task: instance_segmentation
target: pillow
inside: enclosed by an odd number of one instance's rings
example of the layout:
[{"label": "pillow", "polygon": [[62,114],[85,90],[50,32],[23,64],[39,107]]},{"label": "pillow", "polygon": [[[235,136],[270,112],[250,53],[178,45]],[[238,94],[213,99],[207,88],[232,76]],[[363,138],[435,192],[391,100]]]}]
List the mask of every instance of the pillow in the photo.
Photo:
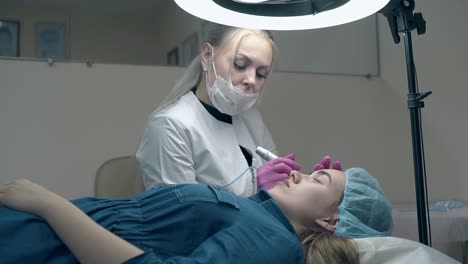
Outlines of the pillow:
[{"label": "pillow", "polygon": [[368,238],[359,238],[354,240],[357,244],[359,249],[360,263],[365,264],[412,264],[417,263],[434,264],[438,264],[442,263],[447,264],[461,263],[433,248],[427,246],[421,243],[406,239],[395,237],[370,237]]}]

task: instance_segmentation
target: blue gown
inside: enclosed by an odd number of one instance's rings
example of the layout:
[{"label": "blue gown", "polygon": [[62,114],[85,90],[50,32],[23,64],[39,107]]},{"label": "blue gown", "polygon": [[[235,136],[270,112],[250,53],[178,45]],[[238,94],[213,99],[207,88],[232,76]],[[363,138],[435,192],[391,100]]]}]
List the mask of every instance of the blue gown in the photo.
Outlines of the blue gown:
[{"label": "blue gown", "polygon": [[[145,251],[143,254],[127,261],[126,263],[286,263],[304,263],[303,249],[290,222],[274,200],[264,190],[248,198],[239,197],[220,187],[201,184],[183,184],[179,185],[169,185],[151,189],[129,199],[83,198],[71,201],[103,227]],[[19,263],[78,263],[78,261],[55,233],[44,220],[36,216],[16,211],[0,206],[0,264]]]}]

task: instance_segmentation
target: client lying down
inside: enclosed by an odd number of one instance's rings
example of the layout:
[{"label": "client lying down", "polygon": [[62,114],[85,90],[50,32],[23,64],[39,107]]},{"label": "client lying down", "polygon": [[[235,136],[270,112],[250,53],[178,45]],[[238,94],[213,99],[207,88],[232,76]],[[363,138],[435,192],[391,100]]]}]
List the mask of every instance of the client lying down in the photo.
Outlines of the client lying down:
[{"label": "client lying down", "polygon": [[[353,241],[344,237],[386,236],[391,234],[391,206],[374,178],[361,168],[353,168],[345,171],[326,169],[316,171],[309,175],[292,170],[289,178],[279,182],[267,191],[263,190],[248,198],[242,198],[220,187],[202,184],[167,185],[148,190],[130,199],[83,198],[69,201],[28,180],[18,180],[0,185],[0,255],[3,263],[218,263],[358,263],[358,255]],[[332,232],[339,236],[331,236]]]}]

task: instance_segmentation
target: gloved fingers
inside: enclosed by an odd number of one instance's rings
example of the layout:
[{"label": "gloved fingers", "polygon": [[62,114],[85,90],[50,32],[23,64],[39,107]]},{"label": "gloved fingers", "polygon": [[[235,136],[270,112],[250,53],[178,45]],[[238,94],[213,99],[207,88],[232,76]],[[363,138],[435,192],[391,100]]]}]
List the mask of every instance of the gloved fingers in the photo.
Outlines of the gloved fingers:
[{"label": "gloved fingers", "polygon": [[324,170],[326,168],[321,164],[319,163],[314,166],[314,171],[320,170]]},{"label": "gloved fingers", "polygon": [[279,174],[284,174],[289,175],[289,174],[293,169],[288,165],[284,163],[279,163],[272,166],[272,172]]},{"label": "gloved fingers", "polygon": [[314,167],[314,171],[328,169],[333,169],[342,171],[342,167],[340,162],[339,161],[335,161],[331,166],[331,157],[328,155],[327,155],[323,157],[320,163],[316,164]]},{"label": "gloved fingers", "polygon": [[323,157],[320,163],[325,169],[329,169],[330,167],[331,161],[331,157],[328,155],[327,155]]},{"label": "gloved fingers", "polygon": [[335,161],[333,164],[333,168],[332,166],[333,169],[342,171],[342,167],[340,162],[339,161]]},{"label": "gloved fingers", "polygon": [[275,186],[277,182],[283,181],[289,178],[290,177],[286,174],[281,174],[271,173],[273,174],[266,175],[266,174],[261,177],[256,178],[258,179],[257,185],[258,189],[263,189],[268,190]]},{"label": "gloved fingers", "polygon": [[286,158],[292,160],[296,161],[295,160],[295,153],[290,153],[283,158]]},{"label": "gloved fingers", "polygon": [[268,177],[268,182],[273,182],[277,183],[276,182],[285,180],[289,178],[289,175],[287,174],[281,173],[283,174],[275,174]]},{"label": "gloved fingers", "polygon": [[278,174],[289,174],[292,169],[291,167],[284,163],[279,163],[274,165],[266,164],[260,167],[257,171],[257,175],[261,175],[262,178],[265,174],[265,176],[270,177],[271,175]]},{"label": "gloved fingers", "polygon": [[284,164],[291,168],[293,170],[300,170],[301,166],[293,160],[290,159],[285,157],[278,157],[280,158],[276,158],[269,161],[268,164],[272,166],[275,166],[279,164]]}]

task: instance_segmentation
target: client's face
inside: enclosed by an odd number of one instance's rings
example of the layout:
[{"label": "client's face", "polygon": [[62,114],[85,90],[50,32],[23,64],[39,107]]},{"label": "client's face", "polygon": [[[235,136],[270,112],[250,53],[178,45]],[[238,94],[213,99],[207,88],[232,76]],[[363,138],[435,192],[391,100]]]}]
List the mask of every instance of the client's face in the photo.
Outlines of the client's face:
[{"label": "client's face", "polygon": [[288,216],[290,220],[305,226],[315,226],[319,219],[326,219],[337,214],[337,209],[342,199],[346,180],[346,176],[343,171],[329,169],[316,171],[309,175],[301,173],[297,171],[292,171],[289,179],[277,183],[273,188],[269,190],[270,195],[276,200],[282,209]]}]

